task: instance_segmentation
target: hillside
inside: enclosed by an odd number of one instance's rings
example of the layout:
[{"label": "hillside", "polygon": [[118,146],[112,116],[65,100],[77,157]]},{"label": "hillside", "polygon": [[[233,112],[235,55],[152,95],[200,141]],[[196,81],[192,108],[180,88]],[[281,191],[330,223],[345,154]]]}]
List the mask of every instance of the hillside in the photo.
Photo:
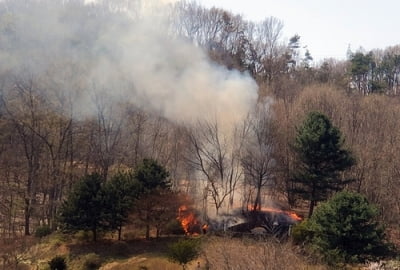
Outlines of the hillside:
[{"label": "hillside", "polygon": [[[145,269],[162,270],[168,270],[183,269],[179,265],[170,261],[167,257],[167,250],[169,244],[182,238],[170,237],[150,240],[138,239],[119,241],[111,239],[103,239],[96,243],[81,239],[78,235],[74,236],[58,234],[54,234],[40,240],[36,239],[34,244],[23,252],[17,255],[19,262],[16,268],[12,266],[6,269],[38,269],[42,270],[49,269],[48,262],[56,256],[63,256],[66,260],[68,269],[81,270],[97,269],[106,270],[141,270]],[[232,269],[262,269],[266,266],[270,269],[283,269],[294,270],[299,269],[319,270],[330,269],[325,266],[316,264],[312,258],[302,255],[299,248],[289,242],[279,243],[272,239],[256,240],[252,238],[236,238],[217,236],[203,236],[200,257],[187,265],[187,270],[202,269]],[[385,261],[385,268],[373,268],[380,263],[371,263],[355,265],[347,265],[347,269],[373,270],[378,269],[394,270],[400,268],[400,261]]]},{"label": "hillside", "polygon": [[[314,211],[325,210],[329,215],[332,208],[323,206],[342,192],[348,192],[361,201],[362,211],[347,212],[353,205],[334,208],[343,217],[334,224],[322,214],[323,224],[310,223],[303,227],[301,243],[246,242],[247,240],[205,237],[200,260],[222,270],[221,264],[248,265],[269,259],[277,269],[300,267],[322,269],[312,263],[328,263],[320,258],[329,235],[321,238],[324,227],[330,227],[357,242],[343,243],[341,234],[338,238],[343,250],[330,247],[347,264],[366,261],[351,247],[354,256],[342,255],[348,243],[377,248],[377,234],[390,245],[400,246],[400,189],[398,185],[400,174],[400,45],[368,51],[349,51],[347,60],[325,59],[316,64],[298,33],[288,38],[282,37],[284,22],[272,16],[255,23],[221,8],[206,8],[195,2],[178,1],[165,5],[160,1],[133,0],[129,1],[105,0],[89,3],[83,0],[0,0],[0,254],[4,269],[30,261],[29,266],[45,267],[48,260],[63,253],[74,270],[86,258],[111,269],[127,267],[116,263],[152,268],[156,264],[164,265],[168,243],[175,240],[165,235],[200,234],[209,227],[219,232],[233,226],[247,232],[264,225],[264,230],[276,232],[275,221],[264,212],[289,213],[298,218],[295,222],[286,216],[278,227],[285,234],[298,222],[312,219]],[[399,251],[388,248],[391,254],[366,253],[374,260],[395,258]],[[225,252],[214,258],[209,249],[220,249]],[[313,240],[320,251],[307,250]],[[75,233],[89,234],[96,244]],[[132,237],[123,234],[131,227],[135,228]],[[348,227],[343,226],[350,216],[355,217]],[[32,236],[43,236],[52,233],[52,237],[39,239]]]}]

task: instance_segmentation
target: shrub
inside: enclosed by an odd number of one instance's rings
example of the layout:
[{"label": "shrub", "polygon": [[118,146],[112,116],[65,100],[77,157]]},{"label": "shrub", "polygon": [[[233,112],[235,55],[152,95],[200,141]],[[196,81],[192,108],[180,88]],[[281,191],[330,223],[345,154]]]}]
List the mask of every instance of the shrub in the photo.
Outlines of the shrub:
[{"label": "shrub", "polygon": [[53,258],[48,262],[48,263],[50,267],[50,270],[63,270],[67,269],[67,264],[66,266],[65,258],[61,256],[57,256]]},{"label": "shrub", "polygon": [[169,259],[174,262],[178,263],[185,269],[186,264],[193,260],[199,256],[200,248],[200,242],[196,239],[183,239],[170,245],[169,247],[168,254]]},{"label": "shrub", "polygon": [[334,264],[338,262],[361,262],[372,257],[384,255],[388,250],[388,244],[384,242],[384,232],[375,220],[377,213],[377,209],[368,203],[367,199],[360,194],[348,192],[341,192],[336,194],[333,198],[319,206],[309,221],[312,232],[312,237],[311,241],[312,247],[320,253],[328,263]]},{"label": "shrub", "polygon": [[309,242],[312,238],[312,232],[309,220],[307,219],[306,219],[301,222],[293,226],[291,235],[292,237],[293,243],[298,244],[304,244]]},{"label": "shrub", "polygon": [[50,227],[46,225],[42,226],[41,226],[37,228],[36,227],[35,235],[34,233],[35,237],[42,238],[48,235],[52,232]]},{"label": "shrub", "polygon": [[92,270],[99,269],[102,263],[102,260],[100,256],[94,253],[90,253],[86,255],[85,258],[83,265],[85,270]]},{"label": "shrub", "polygon": [[89,240],[93,238],[93,233],[90,231],[81,230],[77,232],[76,232],[74,236],[78,241],[85,242],[89,241],[91,241]]},{"label": "shrub", "polygon": [[65,234],[58,232],[54,232],[56,233],[52,233],[50,237],[47,240],[47,241],[51,246],[56,247],[60,246],[68,240],[68,236]]},{"label": "shrub", "polygon": [[167,234],[180,235],[184,235],[185,233],[185,232],[181,224],[178,219],[172,219],[166,226],[166,232]]}]

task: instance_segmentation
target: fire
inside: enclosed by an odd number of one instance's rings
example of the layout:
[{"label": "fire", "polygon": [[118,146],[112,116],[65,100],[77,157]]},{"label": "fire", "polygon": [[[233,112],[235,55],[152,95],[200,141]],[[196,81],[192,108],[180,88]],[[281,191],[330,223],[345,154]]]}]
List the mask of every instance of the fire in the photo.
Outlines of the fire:
[{"label": "fire", "polygon": [[300,221],[302,220],[302,216],[301,218],[299,215],[292,211],[287,211],[275,208],[269,207],[263,207],[262,206],[261,211],[277,213],[283,213],[291,217],[293,220]]},{"label": "fire", "polygon": [[195,216],[195,214],[191,211],[190,211],[186,205],[183,205],[179,207],[178,212],[178,216],[177,218],[180,222],[185,232],[185,234],[194,234],[199,233],[194,231],[193,231],[195,227],[199,227],[199,223]]},{"label": "fire", "polygon": [[301,217],[294,212],[286,212],[291,218],[297,221],[301,221],[302,219],[302,217]]},{"label": "fire", "polygon": [[202,230],[204,234],[207,233],[209,226],[208,224],[204,224],[202,227]]}]

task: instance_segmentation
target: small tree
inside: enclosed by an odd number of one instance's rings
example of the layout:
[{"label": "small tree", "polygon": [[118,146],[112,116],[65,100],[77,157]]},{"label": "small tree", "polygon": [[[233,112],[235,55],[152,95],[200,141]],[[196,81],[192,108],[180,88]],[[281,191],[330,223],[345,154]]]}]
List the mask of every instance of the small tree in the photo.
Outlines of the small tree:
[{"label": "small tree", "polygon": [[178,263],[182,265],[182,269],[184,270],[186,266],[186,264],[195,259],[199,256],[200,244],[198,240],[194,239],[184,239],[170,245],[169,247],[168,256],[171,261]]},{"label": "small tree", "polygon": [[92,174],[84,177],[78,182],[76,184],[68,195],[66,199],[62,204],[60,218],[66,229],[71,231],[88,230],[92,231],[93,235],[93,241],[96,241],[97,237],[97,230],[107,228],[104,222],[105,216],[105,205],[104,194],[102,188],[103,178],[98,174]]},{"label": "small tree", "polygon": [[377,209],[373,206],[369,204],[366,198],[359,194],[344,191],[336,194],[333,198],[319,206],[309,221],[312,233],[310,233],[312,246],[320,252],[328,262],[333,263],[340,261],[351,262],[363,261],[370,256],[383,255],[385,251],[389,251],[384,241],[384,234],[383,229],[379,227],[375,219],[377,216]]},{"label": "small tree", "polygon": [[350,182],[350,180],[342,180],[340,173],[351,167],[355,162],[350,151],[343,149],[343,140],[340,130],[332,125],[329,119],[324,115],[318,112],[311,112],[302,125],[297,131],[297,135],[293,147],[299,158],[299,166],[291,178],[296,187],[290,191],[299,195],[304,199],[310,201],[309,210],[309,217],[310,217],[317,202],[326,200],[331,191],[338,191],[342,189],[343,184]]}]

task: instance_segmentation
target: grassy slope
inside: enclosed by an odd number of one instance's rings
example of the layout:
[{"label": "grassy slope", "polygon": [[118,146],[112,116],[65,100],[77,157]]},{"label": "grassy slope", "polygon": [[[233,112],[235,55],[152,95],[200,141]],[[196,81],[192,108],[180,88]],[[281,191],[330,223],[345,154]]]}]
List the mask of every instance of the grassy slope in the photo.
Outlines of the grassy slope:
[{"label": "grassy slope", "polygon": [[[168,270],[183,269],[179,265],[171,262],[165,257],[169,244],[178,238],[164,238],[150,240],[138,239],[129,241],[103,240],[96,242],[84,241],[58,234],[54,234],[41,240],[38,244],[33,246],[25,253],[23,262],[33,269],[47,269],[47,262],[58,254],[67,258],[68,269],[79,270],[86,270],[90,264],[96,269],[101,266],[101,270],[142,270],[146,269],[159,270]],[[225,237],[202,237],[203,245],[201,257],[190,264],[186,269],[197,269],[200,262],[200,269],[206,269],[206,259],[209,263],[209,269],[226,269],[233,266],[237,269],[264,269],[264,265],[269,265],[268,269],[313,269],[317,270],[326,268],[313,265],[306,262],[305,258],[297,254],[290,243],[280,244],[272,241],[258,242],[253,240],[233,239]]]},{"label": "grassy slope", "polygon": [[[166,257],[168,245],[178,239],[164,237],[157,240],[151,240],[137,239],[129,241],[119,241],[107,239],[94,243],[59,234],[54,234],[43,239],[37,244],[33,246],[21,257],[27,266],[19,269],[38,269],[43,270],[48,269],[48,261],[56,255],[61,255],[67,258],[68,269],[79,270],[86,270],[91,264],[94,269],[109,270],[175,270],[182,269],[182,267],[169,261]],[[321,270],[328,269],[324,266],[310,263],[309,259],[301,255],[297,247],[289,243],[278,243],[272,240],[258,241],[246,239],[223,237],[203,237],[202,253],[200,258],[192,262],[186,269],[190,270],[205,269],[207,260],[209,269],[239,269],[299,270],[303,269],[314,270]],[[355,266],[347,269],[372,269]],[[198,262],[200,262],[200,268],[198,268]]]}]

